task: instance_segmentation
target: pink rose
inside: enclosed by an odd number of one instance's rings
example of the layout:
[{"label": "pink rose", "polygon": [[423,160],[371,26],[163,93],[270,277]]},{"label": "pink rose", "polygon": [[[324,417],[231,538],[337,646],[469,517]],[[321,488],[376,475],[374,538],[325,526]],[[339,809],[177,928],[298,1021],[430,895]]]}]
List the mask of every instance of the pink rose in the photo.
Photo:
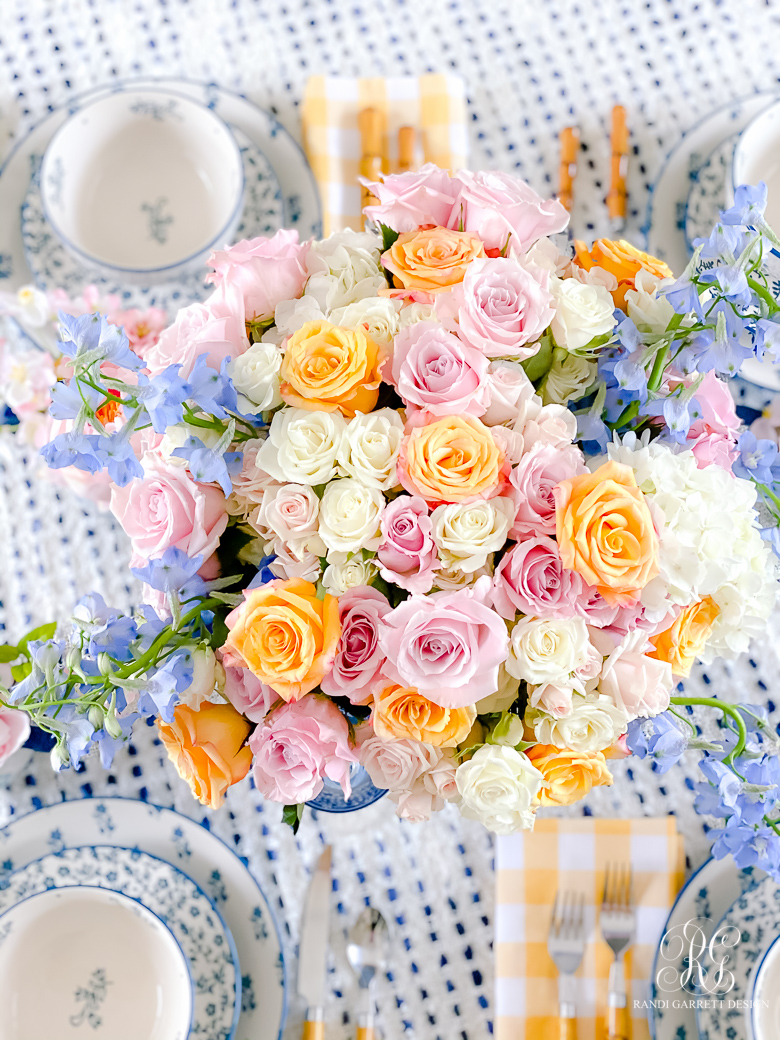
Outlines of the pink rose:
[{"label": "pink rose", "polygon": [[462,170],[454,177],[460,188],[457,200],[452,210],[448,226],[453,229],[460,227],[475,234],[483,241],[486,250],[491,249],[505,250],[508,240],[518,252],[525,252],[540,238],[562,231],[568,225],[568,213],[558,200],[542,199],[526,182],[510,174],[499,172],[474,172]]},{"label": "pink rose", "polygon": [[328,696],[347,696],[353,704],[366,703],[371,697],[371,688],[378,676],[385,659],[379,647],[378,636],[382,619],[392,610],[385,596],[377,590],[366,586],[351,588],[339,598],[339,612],[342,629],[332,670],[322,680],[321,687]]},{"label": "pink rose", "polygon": [[509,536],[518,539],[539,534],[554,534],[556,529],[556,511],[553,489],[562,481],[587,472],[581,451],[570,443],[562,447],[541,442],[534,445],[522,456],[519,463],[510,473],[511,496],[517,508],[517,513]]},{"label": "pink rose", "polygon": [[473,586],[453,592],[440,592],[426,597],[413,595],[384,617],[379,636],[380,649],[387,659],[382,672],[393,681],[417,689],[434,702],[444,707],[463,707],[491,694],[498,688],[498,670],[508,653],[508,637],[505,623],[487,604],[491,586],[490,578],[482,575]]},{"label": "pink rose", "polygon": [[430,591],[434,580],[434,572],[440,563],[432,534],[432,523],[427,505],[423,499],[416,496],[401,495],[386,506],[380,521],[382,540],[377,551],[381,577],[410,592],[421,594]]},{"label": "pink rose", "polygon": [[193,557],[200,554],[205,560],[215,551],[228,522],[224,496],[219,486],[196,483],[185,467],[169,465],[152,453],[144,457],[144,478],[131,481],[124,487],[112,487],[110,509],[131,540],[133,552],[146,559],[161,555],[168,547],[175,546]]},{"label": "pink rose", "polygon": [[350,746],[348,723],[336,705],[326,697],[310,694],[297,701],[282,705],[271,712],[250,736],[249,745],[254,755],[253,777],[256,786],[264,797],[287,804],[304,802],[313,798],[321,791],[325,777],[340,784],[347,798],[350,794],[350,766],[357,761],[357,756]]},{"label": "pink rose", "polygon": [[218,289],[202,303],[194,303],[179,310],[175,322],[161,334],[156,344],[145,351],[144,359],[151,374],[156,375],[172,364],[182,364],[181,376],[189,376],[199,356],[205,356],[210,367],[219,370],[223,360],[234,358],[244,353],[249,347],[245,326],[243,303],[236,289]]},{"label": "pink rose", "polygon": [[548,683],[529,690],[529,703],[533,708],[537,708],[557,718],[562,718],[571,714],[573,703],[573,691],[572,687],[559,686]]},{"label": "pink rose", "polygon": [[206,279],[221,287],[235,286],[242,295],[247,320],[271,317],[280,302],[297,298],[301,295],[308,276],[305,263],[310,243],[300,244],[297,230],[280,230],[272,238],[262,237],[241,241],[225,250],[213,252],[207,263],[215,270]]},{"label": "pink rose", "polygon": [[541,411],[541,400],[535,396],[535,390],[521,365],[513,362],[491,362],[488,373],[489,403],[486,411],[481,418],[483,423],[490,426],[516,422],[525,415],[528,408],[536,404],[535,412]]},{"label": "pink rose", "polygon": [[255,506],[261,505],[266,489],[282,486],[257,464],[257,458],[264,441],[259,439],[251,439],[242,444],[243,455],[241,472],[232,477],[233,492],[228,507],[233,515],[241,515],[244,520]]},{"label": "pink rose", "polygon": [[249,669],[238,667],[224,667],[225,676],[224,695],[238,711],[251,721],[258,723],[262,721],[270,709],[279,699],[278,694],[259,680]]},{"label": "pink rose", "polygon": [[476,259],[469,265],[462,283],[455,286],[451,292],[439,294],[436,301],[436,315],[446,327],[457,332],[460,338],[489,357],[510,356],[526,359],[537,353],[539,348],[538,339],[551,322],[555,314],[554,298],[549,290],[549,272],[541,269],[528,270],[512,258],[501,257],[493,259]]},{"label": "pink rose", "polygon": [[393,793],[411,790],[418,778],[438,763],[443,756],[440,750],[428,744],[409,739],[385,741],[376,736],[367,727],[367,736],[361,740],[358,749],[360,762],[366,770],[375,786]]},{"label": "pink rose", "polygon": [[23,746],[30,734],[30,722],[27,713],[19,709],[13,709],[0,705],[0,766],[4,765],[11,756]]},{"label": "pink rose", "polygon": [[565,406],[556,404],[548,404],[537,410],[533,406],[533,401],[525,415],[515,422],[514,429],[518,430],[521,424],[525,452],[539,444],[546,444],[561,449],[569,447],[576,438],[577,428],[576,416]]},{"label": "pink rose", "polygon": [[631,719],[656,715],[668,709],[674,682],[671,667],[668,663],[647,656],[643,651],[652,649],[652,644],[648,643],[646,632],[639,630],[629,633],[617,647],[610,648],[607,633],[591,632],[591,638],[602,653],[610,652],[603,664],[599,681],[599,692],[608,695]]},{"label": "pink rose", "polygon": [[[267,488],[262,496],[262,502],[249,518],[249,525],[263,536],[270,537],[271,533],[287,545],[298,556],[318,534],[319,499],[311,486],[290,483]],[[317,548],[322,548],[324,556],[324,548],[317,538]]]},{"label": "pink rose", "polygon": [[418,171],[386,176],[379,183],[360,178],[378,201],[378,205],[366,207],[364,211],[369,220],[385,225],[400,233],[414,231],[422,225],[448,226],[459,188],[458,183],[451,178],[447,171],[428,162]]},{"label": "pink rose", "polygon": [[519,610],[521,614],[561,619],[577,616],[579,598],[582,594],[583,581],[579,574],[563,567],[555,540],[549,537],[536,537],[518,543],[503,556],[493,578],[492,600],[495,608],[504,619],[513,620]]},{"label": "pink rose", "polygon": [[713,370],[705,375],[695,394],[695,398],[699,403],[701,414],[691,425],[687,435],[686,446],[692,450],[700,469],[715,464],[731,473],[732,463],[737,456],[736,443],[740,420],[736,413],[734,399],[725,381],[718,378]]},{"label": "pink rose", "polygon": [[488,362],[479,351],[466,345],[436,322],[422,321],[404,329],[396,336],[393,347],[392,380],[405,403],[414,405],[437,416],[465,413],[480,416],[488,405],[489,393],[486,381]]}]

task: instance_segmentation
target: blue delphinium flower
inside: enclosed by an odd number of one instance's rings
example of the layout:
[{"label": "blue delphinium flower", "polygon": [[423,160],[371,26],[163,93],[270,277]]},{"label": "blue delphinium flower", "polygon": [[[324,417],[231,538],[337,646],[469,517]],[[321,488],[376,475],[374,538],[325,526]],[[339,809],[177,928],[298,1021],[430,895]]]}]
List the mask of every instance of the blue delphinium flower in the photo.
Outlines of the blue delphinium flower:
[{"label": "blue delphinium flower", "polygon": [[96,593],[85,595],[77,604],[72,615],[73,624],[86,636],[88,653],[95,657],[102,652],[106,652],[117,660],[128,661],[131,657],[130,647],[138,636],[137,624],[131,616],[122,613],[119,609],[107,606],[102,596]]},{"label": "blue delphinium flower", "polygon": [[58,435],[41,449],[40,454],[50,468],[56,469],[73,466],[90,473],[98,472],[104,467],[98,455],[98,434],[81,434],[75,431],[70,431]]},{"label": "blue delphinium flower", "polygon": [[746,346],[741,342],[746,330],[744,322],[727,302],[719,301],[712,309],[708,320],[715,320],[715,330],[707,329],[697,335],[686,349],[684,363],[689,370],[695,368],[702,374],[711,370],[731,376],[735,375],[744,360],[753,355],[752,347]]},{"label": "blue delphinium flower", "polygon": [[224,359],[219,372],[210,367],[205,356],[199,355],[189,377],[189,397],[204,411],[220,419],[227,419],[226,409],[233,412],[237,411],[237,395],[227,371],[231,359]]},{"label": "blue delphinium flower", "polygon": [[733,473],[742,479],[753,480],[763,484],[772,484],[780,475],[780,459],[778,459],[778,447],[772,440],[758,440],[754,434],[749,431],[745,431],[740,435],[737,445],[740,455],[732,464]]},{"label": "blue delphinium flower", "polygon": [[766,353],[770,355],[774,363],[780,362],[780,324],[777,320],[760,318],[755,324],[754,339],[754,346],[757,358],[762,361]]},{"label": "blue delphinium flower", "polygon": [[73,316],[60,311],[59,318],[63,352],[77,362],[87,365],[97,362],[108,361],[118,366],[133,370],[137,370],[144,367],[144,363],[130,348],[128,339],[122,328],[109,323],[105,316],[92,312],[79,316]]},{"label": "blue delphinium flower", "polygon": [[98,747],[102,766],[106,769],[111,768],[116,751],[129,740],[134,723],[140,718],[139,713],[133,712],[119,717],[115,715],[104,723],[103,727],[94,733],[94,742]]},{"label": "blue delphinium flower", "polygon": [[701,320],[704,316],[700,296],[700,289],[692,279],[691,272],[686,269],[686,272],[670,285],[660,288],[658,294],[666,299],[676,313],[686,315],[693,313]]},{"label": "blue delphinium flower", "polygon": [[184,416],[183,404],[190,395],[191,387],[180,375],[181,364],[173,364],[155,376],[150,378],[143,375],[139,377],[139,383],[136,395],[145,408],[155,432],[164,434],[168,426],[181,422]]},{"label": "blue delphinium flower", "polygon": [[753,226],[759,227],[763,225],[768,193],[766,184],[762,181],[757,186],[741,185],[736,188],[734,194],[734,202],[731,208],[721,213],[721,222],[726,225]]},{"label": "blue delphinium flower", "polygon": [[81,381],[76,386],[75,381],[68,383],[59,381],[51,387],[51,403],[49,407],[49,413],[55,420],[73,420],[78,416],[85,401],[92,407],[93,411],[98,409],[104,400],[104,395],[93,387]]},{"label": "blue delphinium flower", "polygon": [[167,658],[163,664],[147,677],[147,684],[139,693],[136,708],[141,715],[159,715],[167,723],[173,722],[173,712],[178,699],[178,694],[187,689],[193,682],[193,658],[189,649],[183,648]]},{"label": "blue delphinium flower", "polygon": [[198,483],[218,483],[227,497],[232,493],[231,475],[241,473],[243,452],[225,452],[225,438],[221,438],[220,443],[213,448],[208,448],[200,438],[191,435],[182,447],[173,450],[172,455],[187,460],[190,473]]},{"label": "blue delphinium flower", "polygon": [[775,526],[761,529],[760,533],[762,538],[769,543],[772,550],[776,557],[780,558],[780,528]]},{"label": "blue delphinium flower", "polygon": [[729,855],[733,856],[736,866],[742,869],[754,866],[764,870],[778,880],[780,873],[780,841],[775,831],[766,824],[753,825],[745,823],[736,814],[727,820],[724,827],[710,831],[709,836],[715,840],[711,850],[715,859],[722,859]]},{"label": "blue delphinium flower", "polygon": [[158,558],[147,561],[146,566],[131,568],[131,572],[140,580],[155,589],[165,593],[177,591],[186,585],[202,566],[203,560],[202,553],[191,558],[182,550],[175,546],[171,546]]},{"label": "blue delphinium flower", "polygon": [[270,565],[276,559],[276,555],[269,555],[260,560],[257,573],[247,587],[248,590],[258,588],[275,579],[276,577],[270,569]]},{"label": "blue delphinium flower", "polygon": [[693,240],[693,247],[700,249],[700,256],[702,260],[713,260],[733,263],[742,252],[746,244],[746,237],[743,231],[736,226],[718,222],[708,238],[701,238]]},{"label": "blue delphinium flower", "polygon": [[120,487],[126,486],[131,480],[143,478],[144,471],[130,443],[130,437],[133,431],[131,426],[125,426],[116,434],[99,436],[96,447],[98,457],[113,482]]},{"label": "blue delphinium flower", "polygon": [[636,719],[629,723],[627,734],[627,744],[632,753],[641,758],[650,757],[653,761],[653,770],[663,774],[678,761],[687,748],[689,742],[668,712],[646,719]]},{"label": "blue delphinium flower", "polygon": [[747,282],[747,278],[744,271],[738,267],[730,265],[720,265],[709,270],[701,272],[699,276],[701,282],[711,283],[719,289],[721,295],[730,302],[742,308],[748,307],[752,300],[751,292]]}]

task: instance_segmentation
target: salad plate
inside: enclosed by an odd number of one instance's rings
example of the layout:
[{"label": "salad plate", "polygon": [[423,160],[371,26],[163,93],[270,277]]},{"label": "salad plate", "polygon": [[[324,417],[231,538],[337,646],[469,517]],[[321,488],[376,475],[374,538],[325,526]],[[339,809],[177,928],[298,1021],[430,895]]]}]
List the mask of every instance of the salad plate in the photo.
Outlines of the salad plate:
[{"label": "salad plate", "polygon": [[278,927],[267,899],[247,867],[230,848],[204,826],[172,810],[136,800],[119,798],[89,798],[47,806],[15,819],[0,831],[0,895],[13,872],[48,854],[91,844],[138,850],[173,864],[199,886],[217,907],[235,942],[241,978],[241,1011],[235,1040],[280,1040],[287,1012],[286,966]]},{"label": "salad plate", "polygon": [[122,894],[138,901],[165,924],[184,953],[194,985],[192,1036],[210,1040],[227,1040],[234,1036],[240,1009],[241,977],[232,937],[220,915],[203,891],[179,869],[160,859],[140,851],[110,846],[77,846],[44,856],[27,864],[8,876],[0,893],[0,914],[21,902],[48,890],[76,887],[98,887]]},{"label": "salad plate", "polygon": [[651,974],[651,1012],[649,1016],[650,1031],[653,1040],[698,1040],[695,1008],[696,991],[693,983],[684,981],[691,943],[708,942],[724,912],[744,892],[766,875],[752,868],[738,869],[730,858],[721,860],[709,858],[689,879],[678,895],[664,926],[662,941],[656,954]]},{"label": "salad plate", "polygon": [[734,145],[738,135],[732,135],[719,144],[712,152],[699,170],[691,186],[685,209],[685,234],[688,250],[691,255],[694,249],[693,243],[695,239],[708,237],[712,229],[719,219],[720,212],[732,205],[731,170]]}]

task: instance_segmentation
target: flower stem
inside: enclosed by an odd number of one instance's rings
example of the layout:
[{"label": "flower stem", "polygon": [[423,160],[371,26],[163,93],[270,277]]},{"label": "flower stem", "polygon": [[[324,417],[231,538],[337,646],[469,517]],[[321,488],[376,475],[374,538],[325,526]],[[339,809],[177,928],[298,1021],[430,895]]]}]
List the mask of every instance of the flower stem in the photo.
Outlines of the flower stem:
[{"label": "flower stem", "polygon": [[671,703],[680,706],[702,706],[714,708],[733,719],[736,725],[738,735],[736,745],[723,760],[724,765],[731,767],[735,759],[741,754],[745,747],[747,738],[747,730],[744,720],[738,710],[732,705],[724,703],[715,698],[699,697],[688,697],[672,696]]}]

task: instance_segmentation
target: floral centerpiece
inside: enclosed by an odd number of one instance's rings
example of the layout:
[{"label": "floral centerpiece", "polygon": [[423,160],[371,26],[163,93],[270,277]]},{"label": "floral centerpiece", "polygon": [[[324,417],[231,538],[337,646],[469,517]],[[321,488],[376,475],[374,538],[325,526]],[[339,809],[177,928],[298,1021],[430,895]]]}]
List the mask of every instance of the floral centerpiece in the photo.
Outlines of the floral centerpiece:
[{"label": "floral centerpiece", "polygon": [[[726,382],[748,357],[777,359],[780,308],[766,270],[775,237],[762,218],[765,190],[746,188],[676,281],[666,265],[624,242],[567,243],[565,209],[507,174],[449,173],[428,166],[369,185],[379,202],[365,211],[372,230],[301,243],[295,231],[243,242],[211,256],[213,294],[148,342],[133,340],[97,312],[60,316],[66,376],[51,388],[54,435],[41,451],[47,464],[110,484],[110,508],[130,539],[143,602],[128,616],[91,595],[77,605],[69,633],[45,629],[3,652],[15,679],[3,696],[8,720],[21,713],[54,737],[54,768],[77,764],[95,746],[107,765],[140,717],[153,717],[173,763],[201,802],[214,807],[250,772],[262,796],[281,802],[293,824],[328,778],[349,793],[352,768],[360,762],[408,820],[423,820],[449,802],[500,834],[532,826],[539,807],[569,804],[611,780],[610,759],[634,753],[666,771],[689,746],[703,750],[700,810],[723,817],[715,852],[780,871],[776,740],[763,710],[685,696],[678,687],[697,659],[739,655],[762,630],[776,598],[777,446],[742,432]],[[704,741],[688,713],[692,704],[709,704],[725,719],[719,742]]]}]

